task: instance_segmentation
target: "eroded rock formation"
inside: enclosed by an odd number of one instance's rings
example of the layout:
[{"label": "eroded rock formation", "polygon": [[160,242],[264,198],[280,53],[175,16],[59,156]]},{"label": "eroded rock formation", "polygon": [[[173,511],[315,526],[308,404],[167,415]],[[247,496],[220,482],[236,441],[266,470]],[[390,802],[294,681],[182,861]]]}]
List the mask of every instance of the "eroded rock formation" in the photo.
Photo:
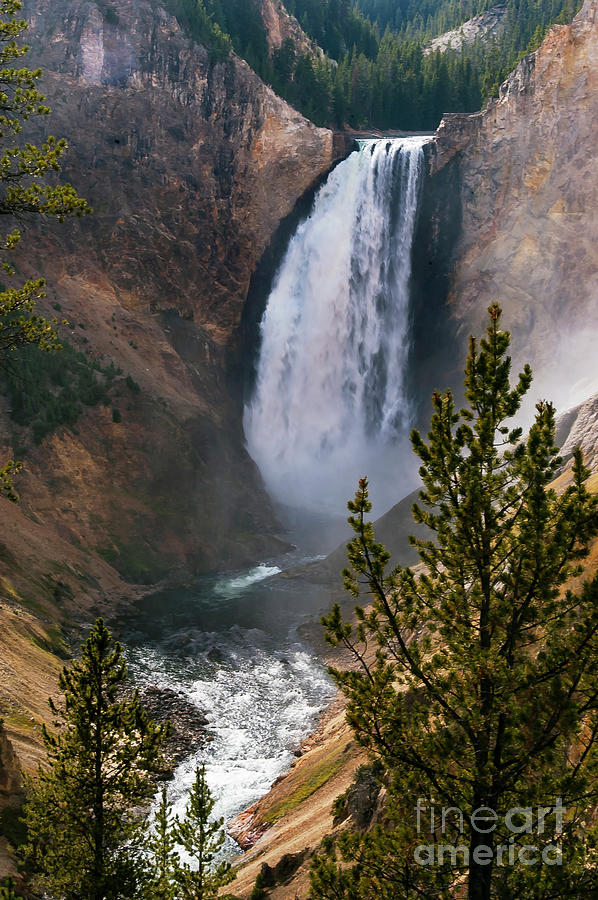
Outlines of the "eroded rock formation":
[{"label": "eroded rock formation", "polygon": [[[49,133],[67,136],[70,146],[63,173],[89,201],[95,213],[84,220],[35,230],[26,236],[19,274],[45,274],[49,284],[47,309],[58,302],[72,327],[66,338],[95,357],[112,361],[141,386],[135,397],[122,394],[122,422],[113,422],[109,409],[99,407],[86,412],[75,434],[62,428],[29,453],[19,485],[25,511],[60,539],[94,550],[132,580],[150,583],[162,577],[245,565],[280,546],[270,537],[275,521],[256,469],[243,448],[238,399],[227,372],[252,271],[280,222],[336,157],[333,134],[311,124],[281,100],[238,58],[213,65],[205,49],[186,40],[174,18],[146,0],[114,0],[107,18],[105,4],[91,0],[26,0],[24,14],[31,25],[27,38],[33,48],[27,63],[42,65],[51,118],[32,123],[27,135],[37,140]],[[27,535],[27,518],[7,507],[15,535]],[[12,434],[6,408],[0,410],[2,435]]]},{"label": "eroded rock formation", "polygon": [[437,51],[459,50],[464,46],[470,45],[480,38],[488,40],[499,35],[504,29],[504,20],[506,13],[506,5],[499,4],[465,22],[459,27],[446,32],[433,39],[425,49],[424,54]]},{"label": "eroded rock formation", "polygon": [[554,398],[561,409],[575,404],[596,388],[595,346],[598,335],[598,157],[594,151],[598,138],[598,7],[596,0],[587,0],[571,26],[554,26],[538,51],[523,60],[501,88],[500,97],[479,115],[446,117],[437,132],[431,157],[432,182],[446,169],[458,170],[454,182],[460,183],[461,229],[454,256],[448,303],[460,329],[480,331],[488,304],[498,299],[505,309],[505,325],[514,331],[514,361],[530,360],[536,373],[536,391]]},{"label": "eroded rock formation", "polygon": [[297,54],[317,55],[319,51],[316,43],[307,36],[294,16],[290,15],[285,8],[282,0],[259,0],[260,7],[271,52],[279,49],[288,40],[292,41]]}]

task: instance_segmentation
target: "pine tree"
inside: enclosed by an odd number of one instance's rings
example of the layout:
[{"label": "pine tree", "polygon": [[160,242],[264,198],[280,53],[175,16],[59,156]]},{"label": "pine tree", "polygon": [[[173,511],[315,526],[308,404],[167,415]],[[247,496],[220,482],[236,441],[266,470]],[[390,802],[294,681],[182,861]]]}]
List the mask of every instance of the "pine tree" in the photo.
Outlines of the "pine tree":
[{"label": "pine tree", "polygon": [[[9,257],[21,241],[21,230],[14,225],[33,215],[55,218],[61,221],[72,215],[84,215],[90,211],[86,203],[69,184],[50,185],[43,182],[48,174],[60,171],[60,160],[67,148],[66,140],[49,137],[41,147],[18,140],[24,124],[32,117],[49,115],[50,111],[37,87],[42,70],[31,70],[18,64],[28,52],[28,47],[19,45],[18,40],[29,24],[16,16],[23,6],[21,0],[0,0],[0,216],[9,217],[9,231],[0,232],[0,269],[7,278],[16,274]],[[6,366],[11,355],[22,346],[33,345],[45,351],[59,349],[55,318],[51,322],[36,312],[36,302],[45,296],[43,277],[18,285],[0,288],[0,370]],[[21,468],[20,462],[8,461],[0,470],[0,495],[16,503],[17,498],[13,486],[13,478]]]},{"label": "pine tree", "polygon": [[163,787],[160,797],[160,803],[154,815],[153,822],[153,829],[148,839],[146,848],[150,859],[151,875],[148,886],[147,893],[148,900],[174,900],[176,894],[175,887],[177,875],[180,868],[180,862],[179,855],[176,850],[176,840],[174,834],[174,821],[171,814],[166,788]]},{"label": "pine tree", "polygon": [[13,877],[8,877],[5,881],[3,885],[0,886],[0,900],[19,900],[19,895],[16,894],[15,889],[15,883]]},{"label": "pine tree", "polygon": [[[28,23],[16,17],[23,5],[21,0],[0,0],[0,89],[2,96],[0,115],[0,144],[3,148],[0,157],[0,216],[9,216],[12,222],[33,214],[52,217],[62,221],[70,215],[83,215],[90,211],[86,203],[69,184],[52,185],[43,183],[43,177],[60,170],[60,160],[67,148],[66,140],[49,137],[40,148],[30,143],[21,144],[18,139],[25,122],[32,117],[49,115],[50,111],[36,85],[43,72],[16,65],[28,52],[29,48],[18,44],[18,38],[28,27]],[[35,301],[44,296],[44,279],[35,279],[18,288],[9,288],[0,292],[0,362],[8,353],[25,344],[35,344],[46,350],[56,346],[57,336],[52,323],[34,313]],[[0,265],[6,275],[14,275],[14,269],[8,257],[22,239],[18,228],[13,227],[0,237]]]},{"label": "pine tree", "polygon": [[161,745],[167,729],[148,720],[136,692],[128,700],[121,697],[127,671],[121,646],[113,640],[102,619],[98,619],[83,647],[80,659],[60,674],[59,685],[64,694],[64,707],[50,706],[56,718],[57,731],[43,730],[48,765],[41,767],[36,780],[29,780],[24,815],[29,839],[22,852],[23,861],[37,888],[69,900],[109,900],[137,896],[142,874],[140,846],[145,816],[143,809],[153,792],[152,775],[162,770]]},{"label": "pine tree", "polygon": [[182,865],[177,874],[179,893],[182,900],[215,900],[219,895],[219,890],[234,880],[235,874],[227,862],[222,862],[215,868],[211,867],[215,856],[224,843],[223,820],[210,821],[215,802],[206,781],[205,764],[196,769],[195,781],[190,794],[184,820],[176,819],[175,836],[177,841],[194,861],[193,867],[186,863]]},{"label": "pine tree", "polygon": [[13,460],[9,460],[0,470],[0,497],[4,496],[12,502],[17,502],[18,496],[15,492],[13,481],[13,476],[22,470],[22,464]]},{"label": "pine tree", "polygon": [[[350,834],[340,842],[342,868],[332,848],[315,862],[312,897],[406,898],[455,896],[455,884],[466,885],[468,900],[581,898],[598,889],[598,878],[592,858],[596,827],[591,812],[598,801],[598,577],[567,590],[566,583],[579,574],[591,540],[598,532],[598,501],[589,495],[581,451],[574,452],[569,486],[559,493],[550,485],[561,464],[555,445],[555,412],[550,402],[540,402],[528,436],[511,423],[533,378],[527,365],[514,385],[510,384],[509,334],[500,330],[500,307],[492,305],[487,335],[480,343],[471,338],[465,381],[467,408],[458,413],[451,393],[433,395],[433,417],[427,443],[417,431],[411,437],[420,460],[423,489],[412,515],[430,530],[430,540],[412,539],[423,564],[422,570],[398,567],[387,573],[389,554],[375,539],[366,478],[349,506],[355,537],[348,547],[350,568],[344,571],[345,588],[357,600],[365,588],[370,606],[356,606],[357,625],[344,622],[338,605],[324,621],[331,645],[348,647],[360,665],[352,671],[331,670],[348,701],[348,719],[359,742],[383,762],[387,773],[389,827],[377,826],[368,835]],[[535,864],[526,864],[524,845],[535,845]],[[526,829],[528,807],[534,811],[536,826]],[[442,822],[439,809],[453,809]],[[545,825],[536,820],[541,807]]]}]

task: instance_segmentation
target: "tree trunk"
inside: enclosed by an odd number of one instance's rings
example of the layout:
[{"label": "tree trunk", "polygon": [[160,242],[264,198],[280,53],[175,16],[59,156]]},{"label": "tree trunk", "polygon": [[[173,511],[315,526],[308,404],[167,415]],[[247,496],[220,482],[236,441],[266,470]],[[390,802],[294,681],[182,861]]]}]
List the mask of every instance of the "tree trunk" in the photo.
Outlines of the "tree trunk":
[{"label": "tree trunk", "polygon": [[469,879],[468,880],[468,900],[490,900],[491,896],[491,892],[492,874],[494,862],[493,858],[486,864],[476,863],[474,859],[474,853],[478,847],[488,847],[494,854],[494,836],[492,833],[486,834],[479,834],[474,832],[470,841]]}]

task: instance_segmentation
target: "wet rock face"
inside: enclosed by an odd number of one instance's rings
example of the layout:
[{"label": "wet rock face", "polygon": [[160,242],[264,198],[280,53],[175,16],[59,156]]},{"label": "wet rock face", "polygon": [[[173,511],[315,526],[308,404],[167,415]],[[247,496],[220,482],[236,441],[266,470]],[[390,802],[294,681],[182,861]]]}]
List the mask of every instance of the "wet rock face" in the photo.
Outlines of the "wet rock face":
[{"label": "wet rock face", "polygon": [[[447,309],[447,298],[451,290],[461,231],[462,209],[460,198],[460,174],[455,152],[431,175],[427,175],[422,188],[412,254],[412,343],[409,369],[410,389],[415,414],[414,423],[418,428],[427,430],[430,414],[430,399],[434,391],[449,385],[458,386],[462,377],[462,359],[458,347],[456,324]],[[429,167],[435,166],[437,159],[435,143],[425,145],[425,156]]]},{"label": "wet rock face", "polygon": [[212,739],[208,726],[208,720],[202,712],[181,693],[171,689],[148,686],[139,692],[141,703],[151,719],[159,723],[170,723],[170,732],[164,744],[164,754],[169,765],[174,766],[194,753]]},{"label": "wet rock face", "polygon": [[430,156],[432,182],[445,166],[457,167],[462,223],[448,300],[458,328],[465,331],[482,327],[488,305],[498,299],[505,310],[504,325],[513,331],[515,364],[529,359],[536,373],[535,391],[555,399],[560,409],[574,404],[595,389],[593,358],[598,329],[598,217],[598,158],[596,154],[598,111],[598,17],[596,0],[588,0],[571,26],[554,26],[538,51],[523,60],[501,89],[500,96],[479,116],[447,116],[438,130]]}]

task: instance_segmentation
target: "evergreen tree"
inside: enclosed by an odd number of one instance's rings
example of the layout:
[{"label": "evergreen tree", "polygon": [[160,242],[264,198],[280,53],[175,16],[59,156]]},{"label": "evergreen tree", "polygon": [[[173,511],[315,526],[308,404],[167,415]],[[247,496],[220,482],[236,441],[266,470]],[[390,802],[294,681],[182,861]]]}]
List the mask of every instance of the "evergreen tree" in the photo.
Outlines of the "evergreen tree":
[{"label": "evergreen tree", "polygon": [[175,900],[176,894],[175,886],[180,864],[179,855],[176,850],[176,840],[174,834],[174,824],[169,805],[166,788],[164,786],[160,796],[160,803],[154,815],[153,822],[153,829],[150,833],[146,848],[149,854],[150,860],[151,875],[148,883],[147,896],[148,900]]},{"label": "evergreen tree", "polygon": [[[366,478],[349,506],[355,537],[348,546],[350,568],[344,571],[345,587],[355,600],[367,589],[369,607],[356,606],[357,625],[344,622],[338,604],[324,621],[331,645],[348,647],[359,665],[352,671],[331,670],[348,701],[348,719],[359,742],[383,762],[387,773],[389,827],[377,826],[368,835],[349,834],[339,842],[343,864],[339,867],[334,848],[319,857],[313,871],[313,898],[454,897],[456,884],[467,885],[468,900],[582,898],[598,891],[598,876],[590,854],[597,831],[591,812],[598,800],[598,578],[567,589],[598,530],[598,501],[588,493],[581,451],[575,450],[569,486],[560,493],[550,486],[561,463],[554,445],[555,417],[551,403],[540,402],[528,436],[511,423],[533,378],[527,365],[514,385],[510,384],[509,334],[500,330],[500,308],[492,305],[486,337],[479,343],[471,338],[465,381],[467,408],[457,412],[451,393],[435,394],[428,442],[416,431],[411,438],[420,460],[423,489],[412,515],[430,530],[430,540],[412,539],[423,564],[422,570],[398,567],[388,573],[389,553],[375,540]],[[524,846],[534,845],[531,864]],[[442,818],[440,808],[453,810]]]},{"label": "evergreen tree", "polygon": [[205,773],[205,764],[196,769],[195,781],[190,794],[184,820],[177,819],[174,832],[176,840],[194,861],[193,868],[185,862],[179,869],[176,876],[178,883],[178,893],[182,900],[215,900],[219,895],[219,890],[234,880],[235,876],[229,863],[223,861],[214,868],[212,864],[216,854],[224,843],[223,820],[210,821],[215,802],[210,792]]},{"label": "evergreen tree", "polygon": [[4,496],[12,502],[17,502],[18,497],[14,489],[13,476],[19,472],[22,467],[21,463],[10,460],[0,470],[0,497]]},{"label": "evergreen tree", "polygon": [[[9,257],[21,240],[21,230],[13,224],[34,215],[48,216],[63,221],[69,215],[82,215],[90,211],[86,203],[69,184],[55,185],[44,184],[43,179],[50,173],[60,171],[60,160],[67,148],[66,141],[49,137],[41,147],[18,141],[25,122],[32,117],[48,115],[50,111],[36,85],[43,73],[16,64],[28,53],[28,47],[19,45],[18,39],[29,25],[16,16],[23,6],[21,0],[0,0],[0,216],[7,216],[12,224],[0,236],[0,268],[8,278],[16,274]],[[59,348],[55,320],[49,321],[35,312],[36,301],[44,297],[44,279],[38,278],[16,287],[0,286],[0,370],[5,367],[13,352],[26,345],[34,345],[46,351]],[[18,462],[10,461],[0,468],[0,495],[14,502],[18,499],[13,487],[13,476],[22,468]]]},{"label": "evergreen tree", "polygon": [[58,707],[51,702],[57,728],[55,732],[44,729],[44,742],[47,753],[47,765],[40,768],[37,779],[29,779],[24,814],[29,839],[21,854],[36,888],[68,900],[108,900],[138,896],[143,874],[139,847],[145,818],[143,808],[153,793],[152,775],[162,770],[161,746],[167,729],[148,720],[136,692],[128,699],[121,698],[127,669],[120,644],[113,640],[102,619],[98,619],[83,647],[80,659],[60,674],[59,685],[64,694],[64,706]]},{"label": "evergreen tree", "polygon": [[0,900],[19,900],[19,895],[16,894],[15,889],[15,883],[13,877],[8,877],[5,881],[3,885],[0,886]]},{"label": "evergreen tree", "polygon": [[[21,0],[0,0],[0,91],[2,95],[0,110],[0,215],[20,220],[30,215],[50,216],[61,221],[73,214],[82,215],[89,211],[86,203],[69,184],[51,185],[39,181],[50,173],[60,171],[60,160],[67,148],[66,140],[49,137],[40,148],[30,143],[20,144],[18,138],[26,121],[32,117],[48,115],[50,111],[37,87],[42,71],[16,65],[28,52],[29,48],[18,44],[17,40],[28,27],[28,23],[16,17],[22,6]],[[35,344],[46,350],[56,346],[57,336],[52,324],[34,313],[35,301],[44,295],[44,280],[37,278],[20,287],[0,291],[0,364],[4,361],[7,353],[25,344]],[[21,240],[20,230],[14,227],[0,237],[0,266],[8,276],[15,274],[8,256]]]},{"label": "evergreen tree", "polygon": [[[433,38],[488,10],[488,0],[407,0],[393,4],[388,0],[363,0],[354,6],[346,0],[286,0],[285,9],[296,16],[304,30],[325,53],[309,53],[306,59],[293,60],[287,49],[270,53],[267,36],[258,5],[241,0],[168,0],[168,5],[189,34],[209,45],[214,59],[223,59],[214,31],[229,35],[229,43],[277,92],[318,124],[348,124],[361,128],[435,130],[444,111],[471,112],[481,109],[482,102],[496,94],[501,83],[525,53],[535,50],[551,23],[571,21],[581,0],[508,0],[500,32],[490,39],[486,34],[457,50],[434,53],[423,53]],[[323,66],[327,71],[326,77],[316,70]]]}]

